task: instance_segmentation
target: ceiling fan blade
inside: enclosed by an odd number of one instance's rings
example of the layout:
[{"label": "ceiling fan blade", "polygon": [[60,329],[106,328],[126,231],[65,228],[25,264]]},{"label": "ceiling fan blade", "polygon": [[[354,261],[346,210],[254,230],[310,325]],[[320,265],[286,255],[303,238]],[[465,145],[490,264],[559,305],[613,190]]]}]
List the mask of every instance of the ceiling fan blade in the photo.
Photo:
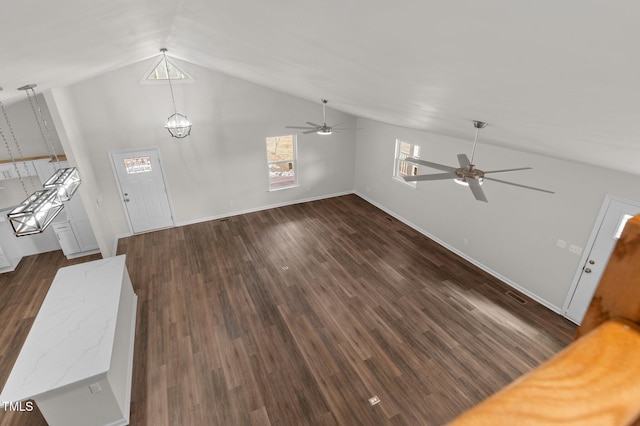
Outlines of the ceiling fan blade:
[{"label": "ceiling fan blade", "polygon": [[315,127],[303,126],[305,127],[299,126],[285,126],[285,128],[298,129],[315,129]]},{"label": "ceiling fan blade", "polygon": [[428,181],[439,180],[452,179],[456,177],[455,173],[449,172],[451,173],[442,173],[422,175],[407,176],[403,176],[403,179],[408,182],[415,181]]},{"label": "ceiling fan blade", "polygon": [[308,125],[318,128],[323,126],[312,122],[306,122],[306,124],[310,124]]},{"label": "ceiling fan blade", "polygon": [[468,182],[469,187],[475,198],[477,200],[485,202],[489,202],[488,201],[482,189],[478,180],[474,179],[467,179],[467,184]]},{"label": "ceiling fan blade", "polygon": [[444,171],[453,172],[457,169],[457,168],[448,166],[419,159],[411,157],[406,158],[401,161],[405,161],[417,164],[422,165]]},{"label": "ceiling fan blade", "polygon": [[484,173],[485,175],[489,173],[498,173],[507,172],[525,170],[529,170],[533,168],[529,167],[523,167],[521,168],[503,169],[499,170],[485,171]]},{"label": "ceiling fan blade", "polygon": [[467,166],[471,164],[471,163],[466,154],[458,154],[457,158],[458,158],[459,163],[462,168],[467,168]]},{"label": "ceiling fan blade", "polygon": [[309,130],[301,132],[304,134],[316,133],[319,130],[314,128],[314,129]]},{"label": "ceiling fan blade", "polygon": [[487,180],[494,181],[506,184],[515,186],[529,189],[548,193],[552,194],[556,193],[554,191],[533,187],[515,183],[497,179],[488,177],[485,176],[484,179]]}]

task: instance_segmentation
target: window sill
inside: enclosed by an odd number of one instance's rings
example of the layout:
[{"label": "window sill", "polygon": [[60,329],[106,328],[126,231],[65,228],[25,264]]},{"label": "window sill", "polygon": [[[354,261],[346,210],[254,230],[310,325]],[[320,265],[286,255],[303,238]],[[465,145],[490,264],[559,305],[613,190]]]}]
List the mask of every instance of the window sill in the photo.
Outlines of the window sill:
[{"label": "window sill", "polygon": [[392,176],[392,180],[404,186],[415,190],[416,188],[417,190],[417,183],[415,182],[408,182],[404,181],[404,179],[398,177]]},{"label": "window sill", "polygon": [[299,184],[295,184],[293,185],[276,188],[270,188],[266,191],[269,192],[275,192],[283,190],[290,189],[294,188],[299,187]]}]

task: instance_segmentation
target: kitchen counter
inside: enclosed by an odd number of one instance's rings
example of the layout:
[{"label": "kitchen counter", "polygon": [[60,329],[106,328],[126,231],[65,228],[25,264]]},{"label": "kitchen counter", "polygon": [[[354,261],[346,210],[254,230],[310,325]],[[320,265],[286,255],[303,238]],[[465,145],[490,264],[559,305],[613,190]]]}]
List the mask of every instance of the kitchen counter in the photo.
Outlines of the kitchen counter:
[{"label": "kitchen counter", "polygon": [[59,268],[0,397],[0,401],[15,402],[33,398],[49,424],[74,425],[121,425],[128,424],[137,297],[134,293],[125,265],[125,255]]}]

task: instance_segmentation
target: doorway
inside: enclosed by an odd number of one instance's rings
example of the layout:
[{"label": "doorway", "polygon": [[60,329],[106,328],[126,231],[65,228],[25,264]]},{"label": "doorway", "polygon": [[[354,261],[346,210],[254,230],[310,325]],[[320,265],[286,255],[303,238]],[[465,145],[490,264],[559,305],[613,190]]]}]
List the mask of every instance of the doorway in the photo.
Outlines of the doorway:
[{"label": "doorway", "polygon": [[563,311],[566,317],[577,324],[581,323],[616,243],[620,236],[627,220],[640,213],[640,202],[633,201],[607,195],[604,201],[589,240],[586,246],[586,250],[564,304]]},{"label": "doorway", "polygon": [[114,173],[119,188],[124,210],[133,233],[140,233],[174,226],[173,219],[158,150],[155,148],[143,150],[118,152],[110,153]]}]

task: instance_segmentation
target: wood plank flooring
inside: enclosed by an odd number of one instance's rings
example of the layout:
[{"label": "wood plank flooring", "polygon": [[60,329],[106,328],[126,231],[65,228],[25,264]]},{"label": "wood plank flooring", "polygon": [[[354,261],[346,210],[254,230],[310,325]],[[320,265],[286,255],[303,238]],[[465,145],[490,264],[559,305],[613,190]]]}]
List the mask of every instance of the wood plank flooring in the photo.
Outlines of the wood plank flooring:
[{"label": "wood plank flooring", "polygon": [[[131,414],[131,425],[440,425],[537,365],[571,342],[576,326],[500,282],[353,194],[130,237],[120,241],[118,253],[126,253],[129,273],[139,298],[135,348]],[[17,353],[56,269],[68,262],[49,254],[23,260],[19,271],[0,277],[1,356],[0,383],[4,384]],[[0,410],[1,425],[44,425],[40,413],[4,413]],[[53,265],[31,278],[35,265]],[[367,400],[376,394],[382,401],[372,407]]]}]

